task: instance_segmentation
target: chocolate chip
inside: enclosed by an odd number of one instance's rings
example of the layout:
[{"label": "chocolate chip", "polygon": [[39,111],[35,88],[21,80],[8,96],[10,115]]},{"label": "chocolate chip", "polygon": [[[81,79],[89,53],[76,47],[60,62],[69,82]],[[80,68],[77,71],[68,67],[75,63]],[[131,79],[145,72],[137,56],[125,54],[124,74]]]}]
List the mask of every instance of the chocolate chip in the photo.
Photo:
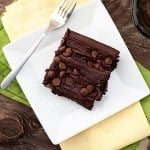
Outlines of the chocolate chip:
[{"label": "chocolate chip", "polygon": [[66,46],[61,46],[59,49],[59,51],[63,52],[65,50]]},{"label": "chocolate chip", "polygon": [[75,68],[72,73],[72,74],[76,76],[80,75],[79,71]]},{"label": "chocolate chip", "polygon": [[87,88],[81,88],[80,90],[80,94],[85,97],[86,96],[90,93],[89,92]]},{"label": "chocolate chip", "polygon": [[62,62],[59,63],[59,67],[61,70],[65,70],[66,69],[66,65]]},{"label": "chocolate chip", "polygon": [[112,59],[108,57],[109,58],[105,58],[104,62],[106,63],[104,64],[111,65],[113,61],[112,60]]},{"label": "chocolate chip", "polygon": [[95,50],[91,52],[92,57],[96,58],[98,54],[97,51],[95,51]]},{"label": "chocolate chip", "polygon": [[67,77],[66,80],[66,84],[70,86],[73,84],[73,79],[71,77]]},{"label": "chocolate chip", "polygon": [[72,52],[71,48],[67,48],[65,52],[62,54],[66,57],[67,57],[71,56]]},{"label": "chocolate chip", "polygon": [[61,82],[59,78],[54,78],[52,82],[54,86],[59,86]]},{"label": "chocolate chip", "polygon": [[87,85],[87,88],[90,94],[94,89],[94,86],[92,85]]},{"label": "chocolate chip", "polygon": [[65,71],[61,71],[60,74],[61,79],[63,77],[64,77],[66,72]]},{"label": "chocolate chip", "polygon": [[49,70],[47,73],[48,78],[53,78],[55,76],[55,72],[53,70]]},{"label": "chocolate chip", "polygon": [[87,65],[92,68],[93,66],[93,64],[90,60],[89,62],[88,60]]},{"label": "chocolate chip", "polygon": [[67,48],[66,51],[66,53],[70,53],[71,54],[72,53],[72,49],[71,48]]},{"label": "chocolate chip", "polygon": [[58,56],[56,56],[55,55],[54,60],[57,65],[61,60],[62,59]]},{"label": "chocolate chip", "polygon": [[68,57],[72,54],[65,52],[64,51],[63,56]]},{"label": "chocolate chip", "polygon": [[101,64],[97,63],[93,66],[97,69],[99,69],[100,65]]}]

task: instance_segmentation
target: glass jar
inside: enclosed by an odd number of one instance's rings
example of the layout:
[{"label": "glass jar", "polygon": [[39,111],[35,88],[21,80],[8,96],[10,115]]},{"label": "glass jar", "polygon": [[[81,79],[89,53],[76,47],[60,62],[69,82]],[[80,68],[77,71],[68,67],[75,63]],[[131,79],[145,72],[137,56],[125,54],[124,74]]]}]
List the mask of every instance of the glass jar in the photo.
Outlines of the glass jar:
[{"label": "glass jar", "polygon": [[132,10],[133,20],[135,25],[140,32],[145,36],[149,38],[150,38],[150,0],[132,0],[133,4],[132,5]]}]

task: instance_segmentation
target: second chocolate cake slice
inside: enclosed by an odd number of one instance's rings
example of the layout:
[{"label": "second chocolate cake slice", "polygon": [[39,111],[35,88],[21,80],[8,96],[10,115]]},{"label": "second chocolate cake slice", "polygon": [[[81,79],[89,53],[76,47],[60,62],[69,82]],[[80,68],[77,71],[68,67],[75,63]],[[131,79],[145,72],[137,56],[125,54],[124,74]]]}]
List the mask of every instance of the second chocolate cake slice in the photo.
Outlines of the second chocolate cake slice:
[{"label": "second chocolate cake slice", "polygon": [[55,51],[55,56],[52,63],[48,69],[47,68],[43,83],[46,87],[51,88],[53,93],[60,96],[64,96],[74,101],[88,109],[92,109],[95,100],[100,100],[102,96],[105,92],[107,88],[107,82],[109,78],[111,72],[116,66],[118,59],[119,51],[116,50],[108,46],[82,35],[68,29],[64,37],[61,42],[60,46],[56,52]]}]

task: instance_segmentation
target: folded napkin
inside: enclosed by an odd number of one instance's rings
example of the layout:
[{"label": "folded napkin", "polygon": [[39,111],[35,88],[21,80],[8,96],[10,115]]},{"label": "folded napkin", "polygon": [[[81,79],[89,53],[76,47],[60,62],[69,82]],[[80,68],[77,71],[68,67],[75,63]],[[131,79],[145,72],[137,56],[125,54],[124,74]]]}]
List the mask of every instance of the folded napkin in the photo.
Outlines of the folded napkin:
[{"label": "folded napkin", "polygon": [[[150,122],[150,109],[147,107],[150,107],[150,96],[149,96],[140,101],[127,108],[123,110],[111,117],[82,132],[75,136],[59,144],[63,150],[112,150],[119,149],[123,147],[139,140],[149,135],[150,135],[150,127],[148,121]],[[0,44],[0,48],[9,42],[9,38],[12,41],[24,34],[31,31],[36,28],[48,22],[50,14],[59,2],[59,0],[38,0],[40,1],[34,0],[19,0],[6,7],[6,11],[3,16],[2,20],[5,30],[3,28],[0,22],[0,37],[1,41]],[[0,94],[1,93],[11,98],[29,106],[29,104],[26,99],[18,85],[15,80],[7,90],[0,90]],[[0,49],[0,79],[1,81],[10,70],[8,64],[3,54]],[[146,81],[150,87],[150,71],[149,71],[139,64],[138,66]],[[123,149],[130,150],[134,150],[137,145],[137,143],[131,145]],[[83,4],[88,0],[79,0],[79,4]],[[9,37],[8,40],[7,33]]]}]

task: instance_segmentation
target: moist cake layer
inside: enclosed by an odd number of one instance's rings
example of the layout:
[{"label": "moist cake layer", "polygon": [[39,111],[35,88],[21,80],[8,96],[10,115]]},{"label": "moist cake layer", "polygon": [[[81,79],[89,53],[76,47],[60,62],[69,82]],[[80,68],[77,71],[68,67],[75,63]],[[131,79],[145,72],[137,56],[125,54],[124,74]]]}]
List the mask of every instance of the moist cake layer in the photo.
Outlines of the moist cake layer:
[{"label": "moist cake layer", "polygon": [[119,51],[118,51],[111,47],[106,45],[68,29],[65,34],[58,49],[55,53],[55,56],[52,63],[48,69],[47,68],[43,83],[46,87],[51,88],[53,93],[60,96],[64,96],[74,101],[88,109],[92,109],[95,100],[100,100],[102,96],[105,92],[107,88],[107,82],[110,76],[111,71],[116,67],[118,60]]}]

